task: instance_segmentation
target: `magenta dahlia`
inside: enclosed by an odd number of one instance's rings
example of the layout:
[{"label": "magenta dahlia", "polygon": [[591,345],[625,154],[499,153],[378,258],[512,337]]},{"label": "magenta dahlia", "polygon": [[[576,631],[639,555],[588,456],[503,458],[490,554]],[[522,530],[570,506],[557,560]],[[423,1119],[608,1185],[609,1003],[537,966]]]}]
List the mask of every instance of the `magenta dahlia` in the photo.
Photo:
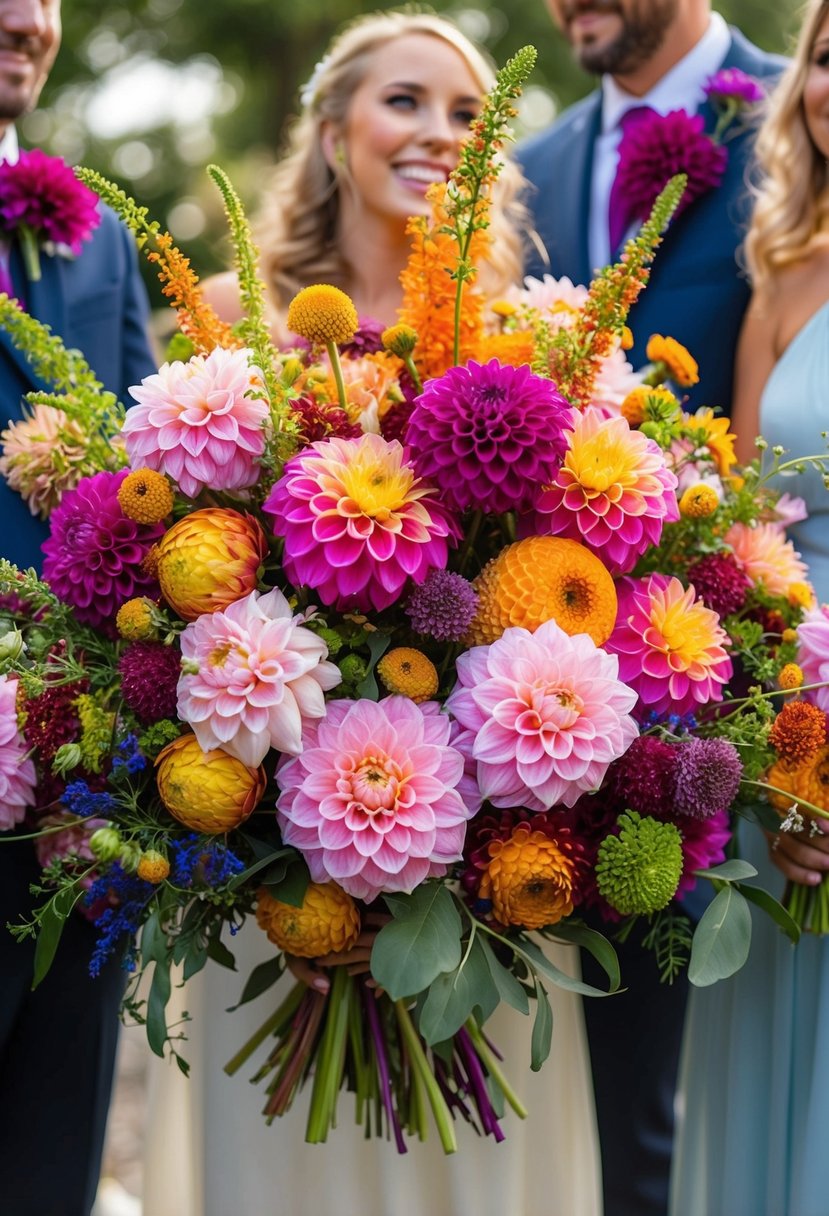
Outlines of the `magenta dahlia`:
[{"label": "magenta dahlia", "polygon": [[729,102],[737,103],[739,107],[754,105],[764,100],[765,93],[760,83],[737,67],[721,68],[709,78],[703,88],[703,93],[717,103],[726,106]]},{"label": "magenta dahlia", "polygon": [[112,632],[117,609],[130,598],[145,595],[156,599],[160,593],[157,584],[142,568],[142,563],[152,545],[164,532],[163,524],[143,525],[124,516],[116,494],[129,470],[124,469],[117,473],[104,471],[82,480],[75,489],[66,493],[50,518],[51,534],[42,547],[44,553],[43,576],[57,596],[74,609],[79,620],[94,627],[104,626]]},{"label": "magenta dahlia", "polygon": [[286,464],[282,478],[275,484],[262,509],[273,517],[274,534],[284,537],[283,567],[292,584],[314,588],[324,603],[344,610],[379,611],[397,602],[410,579],[421,583],[431,569],[446,567],[449,544],[458,541],[459,529],[436,497],[436,491],[419,480],[403,446],[368,432],[354,441],[332,438],[303,449]]},{"label": "magenta dahlia", "polygon": [[77,179],[71,168],[59,157],[50,156],[38,149],[22,150],[16,163],[6,161],[0,164],[0,225],[7,232],[13,232],[19,227],[25,227],[43,239],[67,246],[75,256],[79,254],[83,243],[100,223],[99,198],[93,191]]},{"label": "magenta dahlia", "polygon": [[125,703],[138,717],[142,722],[149,723],[176,716],[177,686],[181,671],[181,655],[178,647],[153,641],[135,641],[126,647],[119,661],[118,667],[121,678],[121,692]]},{"label": "magenta dahlia", "polygon": [[690,566],[687,572],[688,581],[692,584],[698,597],[721,618],[737,612],[744,606],[751,583],[734,556],[728,552],[705,555]]},{"label": "magenta dahlia", "polygon": [[529,366],[511,367],[494,359],[484,365],[471,361],[467,366],[451,368],[442,376],[427,383],[413,410],[406,435],[418,473],[440,489],[442,500],[457,511],[476,509],[497,513],[528,507],[538,487],[554,479],[567,447],[567,430],[572,422],[573,410],[551,381],[533,374]]},{"label": "magenta dahlia", "polygon": [[683,858],[683,869],[675,897],[680,898],[696,886],[695,872],[718,865],[725,860],[727,846],[732,836],[727,812],[718,810],[712,816],[702,819],[684,815],[677,824],[680,832]]}]

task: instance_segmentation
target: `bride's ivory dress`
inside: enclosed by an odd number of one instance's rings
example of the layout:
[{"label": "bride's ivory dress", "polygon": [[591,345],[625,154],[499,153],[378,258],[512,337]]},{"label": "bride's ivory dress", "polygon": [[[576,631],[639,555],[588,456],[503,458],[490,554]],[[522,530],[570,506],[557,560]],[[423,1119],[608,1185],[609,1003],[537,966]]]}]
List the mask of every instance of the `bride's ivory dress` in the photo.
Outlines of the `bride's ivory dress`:
[{"label": "bride's ivory dress", "polygon": [[[508,1078],[530,1111],[524,1122],[508,1109],[502,1124],[507,1137],[501,1145],[480,1136],[462,1122],[456,1124],[460,1151],[446,1158],[433,1127],[426,1143],[412,1141],[402,1157],[387,1140],[366,1141],[353,1121],[353,1096],[344,1090],[338,1102],[338,1125],[324,1146],[304,1143],[309,1085],[286,1116],[267,1126],[261,1114],[265,1093],[247,1082],[268,1052],[266,1043],[232,1079],[223,1072],[223,1066],[276,1007],[278,986],[231,1014],[224,1011],[236,1002],[251,968],[270,956],[271,946],[252,921],[229,944],[237,959],[237,974],[212,963],[173,998],[192,1015],[183,1052],[191,1065],[190,1079],[183,1078],[174,1062],[154,1061],[151,1068],[146,1150],[144,1216],[601,1216],[599,1169],[592,1094],[580,998],[553,987],[554,1032],[552,1054],[537,1075],[529,1068],[532,1019],[507,1008],[497,1010],[486,1030],[503,1054]],[[544,944],[546,953],[561,967],[575,973],[578,963],[574,948]]]}]

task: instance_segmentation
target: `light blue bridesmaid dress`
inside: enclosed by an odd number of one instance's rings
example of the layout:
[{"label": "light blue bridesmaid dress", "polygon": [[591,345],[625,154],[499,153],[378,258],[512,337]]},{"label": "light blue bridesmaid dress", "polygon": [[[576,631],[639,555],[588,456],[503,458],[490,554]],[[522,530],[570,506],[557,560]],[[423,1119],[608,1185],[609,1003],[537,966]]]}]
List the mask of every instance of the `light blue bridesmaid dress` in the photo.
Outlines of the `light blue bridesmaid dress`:
[{"label": "light blue bridesmaid dress", "polygon": [[[762,912],[752,907],[753,933],[749,962],[733,979],[693,992],[689,1008],[680,1079],[680,1117],[674,1165],[671,1216],[829,1216],[829,939],[805,935],[796,949]],[[829,429],[829,301],[817,312],[795,337],[770,375],[761,403],[761,432],[771,445],[781,445],[794,455],[825,452],[822,430]],[[811,469],[779,486],[806,499],[810,519],[791,528],[789,535],[809,567],[819,599],[829,602],[829,494],[816,470]],[[769,860],[765,842],[758,829],[743,821],[740,828],[741,852],[760,870],[759,882],[779,897],[784,879]]]}]

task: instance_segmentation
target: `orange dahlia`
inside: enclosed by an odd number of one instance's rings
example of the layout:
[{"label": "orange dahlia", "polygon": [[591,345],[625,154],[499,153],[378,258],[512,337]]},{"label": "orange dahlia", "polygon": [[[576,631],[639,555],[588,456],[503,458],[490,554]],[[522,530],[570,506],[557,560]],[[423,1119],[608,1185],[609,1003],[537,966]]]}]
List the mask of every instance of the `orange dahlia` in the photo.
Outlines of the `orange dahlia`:
[{"label": "orange dahlia", "polygon": [[699,382],[698,365],[687,349],[673,338],[656,334],[651,336],[646,349],[647,358],[655,365],[663,364],[667,370],[667,376],[681,387],[691,387]]},{"label": "orange dahlia", "polygon": [[257,894],[256,920],[260,927],[278,948],[298,957],[315,958],[334,952],[338,953],[350,950],[356,942],[360,932],[360,913],[351,896],[335,883],[317,883],[311,882],[306,889],[301,908],[287,903],[270,895],[264,887]]},{"label": "orange dahlia", "polygon": [[203,752],[194,734],[186,734],[177,738],[160,752],[156,760],[158,791],[164,806],[173,817],[192,830],[209,834],[225,833],[237,827],[249,817],[264,793],[266,780],[263,768],[252,768],[220,749]]},{"label": "orange dahlia", "polygon": [[585,547],[574,540],[549,536],[531,536],[509,545],[488,563],[473,584],[479,598],[479,607],[469,633],[470,644],[487,644],[497,640],[509,626],[521,626],[532,632],[545,621],[554,620],[568,636],[586,632],[597,646],[602,646],[613,630],[617,611],[617,599],[613,580],[603,563]]},{"label": "orange dahlia", "polygon": [[268,542],[262,527],[252,516],[230,509],[206,508],[187,515],[171,527],[156,545],[157,575],[165,599],[184,620],[192,621],[202,614],[221,610],[247,595],[257,587],[259,568],[268,552]]},{"label": "orange dahlia", "polygon": [[487,847],[489,863],[481,878],[478,893],[479,899],[491,901],[493,915],[501,924],[521,926],[528,929],[538,929],[558,922],[572,912],[575,863],[554,838],[541,830],[533,830],[529,823],[520,823],[507,840],[492,839]]},{"label": "orange dahlia", "polygon": [[769,733],[769,742],[783,762],[796,765],[801,765],[810,761],[826,742],[826,716],[823,710],[805,700],[793,700],[786,704],[777,715]]},{"label": "orange dahlia", "polygon": [[777,792],[769,792],[769,799],[777,810],[786,815],[791,808],[792,797],[799,798],[811,803],[824,811],[829,811],[829,745],[823,744],[805,761],[798,764],[781,758],[769,770],[766,780]]}]

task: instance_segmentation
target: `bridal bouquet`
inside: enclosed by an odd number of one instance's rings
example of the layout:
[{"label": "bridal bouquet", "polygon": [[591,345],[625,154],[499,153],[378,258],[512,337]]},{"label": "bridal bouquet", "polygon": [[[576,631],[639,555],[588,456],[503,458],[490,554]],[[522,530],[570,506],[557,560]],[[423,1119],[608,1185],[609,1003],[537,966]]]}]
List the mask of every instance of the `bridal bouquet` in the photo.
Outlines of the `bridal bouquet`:
[{"label": "bridal bouquet", "polygon": [[[10,302],[0,303],[0,320],[57,392],[31,396],[29,417],[3,434],[2,473],[51,524],[42,580],[0,562],[0,770],[4,827],[31,828],[43,866],[40,907],[16,932],[37,934],[36,982],[46,973],[65,921],[76,907],[100,929],[92,973],[118,953],[133,973],[125,1002],[159,1055],[171,1051],[186,1070],[164,1015],[178,966],[185,982],[210,960],[233,965],[227,940],[252,916],[274,944],[274,955],[248,978],[243,1002],[269,988],[293,957],[331,968],[329,992],[297,983],[227,1069],[235,1072],[266,1040],[267,1119],[283,1114],[306,1079],[313,1083],[307,1139],[326,1140],[343,1086],[353,1091],[366,1133],[423,1136],[431,1109],[446,1152],[456,1148],[453,1120],[461,1116],[499,1140],[504,1103],[523,1113],[484,1025],[501,1001],[525,1015],[535,1000],[532,1068],[544,1063],[553,1029],[546,984],[602,996],[549,961],[545,938],[584,946],[604,965],[611,993],[621,982],[612,945],[582,919],[591,908],[622,933],[641,917],[666,980],[688,965],[692,982],[707,985],[739,968],[748,951],[747,899],[762,905],[796,938],[792,918],[750,880],[753,868],[730,854],[729,809],[766,766],[775,695],[790,685],[795,631],[812,601],[805,571],[783,534],[785,511],[758,472],[736,473],[728,425],[710,410],[687,416],[675,391],[697,374],[692,357],[668,337],[653,337],[650,366],[636,374],[625,361],[627,315],[683,188],[669,184],[639,235],[587,291],[547,281],[499,302],[485,299],[475,274],[487,251],[487,198],[516,95],[534,57],[528,48],[504,68],[447,187],[435,190],[433,219],[414,220],[401,323],[383,331],[361,324],[347,295],[326,284],[300,291],[287,316],[297,349],[273,350],[255,252],[238,199],[220,169],[212,169],[230,217],[247,320],[230,330],[206,307],[187,261],[140,207],[94,174],[79,171],[135,232],[179,315],[176,355],[134,390],[127,414],[74,353]],[[679,902],[702,876],[718,891],[694,934]]]}]

